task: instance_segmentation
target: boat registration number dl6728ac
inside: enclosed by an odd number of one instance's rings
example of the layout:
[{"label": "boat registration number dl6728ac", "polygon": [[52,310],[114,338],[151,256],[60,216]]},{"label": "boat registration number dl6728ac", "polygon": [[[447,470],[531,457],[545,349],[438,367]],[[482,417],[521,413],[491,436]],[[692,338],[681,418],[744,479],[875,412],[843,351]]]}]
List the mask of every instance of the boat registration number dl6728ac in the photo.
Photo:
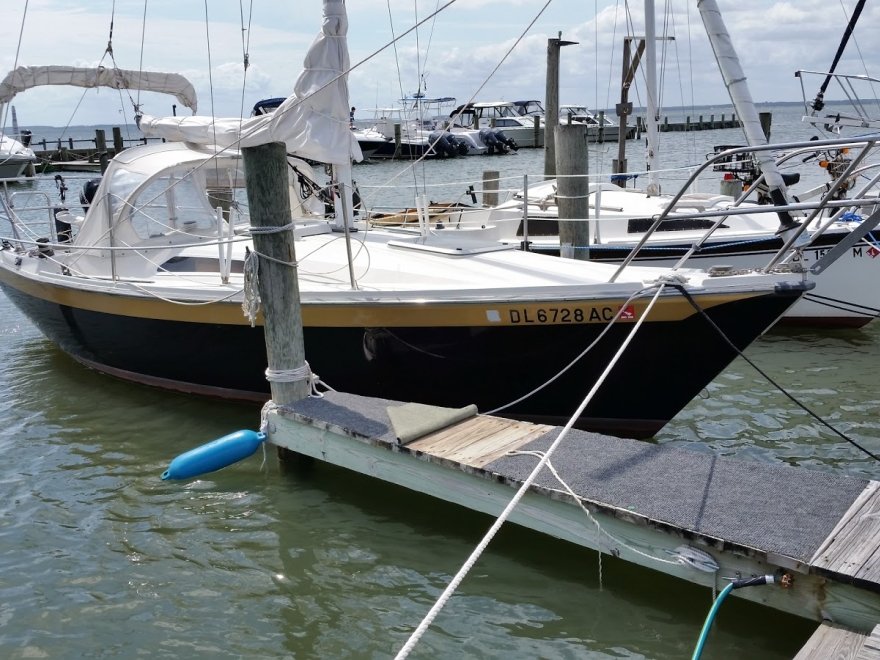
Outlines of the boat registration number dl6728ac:
[{"label": "boat registration number dl6728ac", "polygon": [[[559,306],[557,307],[533,307],[511,308],[505,310],[504,315],[508,318],[503,318],[502,314],[497,312],[490,314],[490,321],[499,322],[503,320],[511,324],[571,324],[609,322],[614,318],[620,308],[612,306],[582,307],[576,306]],[[620,315],[621,320],[635,320],[635,308],[629,304]]]}]

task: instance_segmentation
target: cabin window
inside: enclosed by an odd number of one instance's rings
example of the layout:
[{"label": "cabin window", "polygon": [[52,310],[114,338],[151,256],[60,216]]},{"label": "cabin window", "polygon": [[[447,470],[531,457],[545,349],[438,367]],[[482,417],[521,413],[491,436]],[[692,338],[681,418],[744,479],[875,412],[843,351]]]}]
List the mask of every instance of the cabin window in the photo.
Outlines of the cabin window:
[{"label": "cabin window", "polygon": [[165,176],[155,180],[142,190],[134,201],[130,219],[132,227],[140,238],[145,239],[154,238],[171,234],[203,233],[216,227],[217,222],[213,212],[208,205],[201,187],[196,184],[191,177]]},{"label": "cabin window", "polygon": [[[708,230],[713,226],[715,221],[711,219],[701,218],[668,218],[662,221],[657,231],[676,231],[699,230]],[[628,233],[643,233],[649,230],[656,218],[633,218],[628,220],[628,225],[627,229]],[[727,228],[723,223],[720,228]]]}]

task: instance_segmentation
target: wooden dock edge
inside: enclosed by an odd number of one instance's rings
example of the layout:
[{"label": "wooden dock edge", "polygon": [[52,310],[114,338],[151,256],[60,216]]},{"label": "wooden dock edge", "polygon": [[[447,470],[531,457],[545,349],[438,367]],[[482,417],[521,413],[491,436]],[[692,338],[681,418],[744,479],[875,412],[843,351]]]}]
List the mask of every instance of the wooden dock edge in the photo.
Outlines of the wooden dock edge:
[{"label": "wooden dock edge", "polygon": [[[726,584],[720,576],[748,576],[777,574],[783,570],[794,574],[791,588],[776,585],[736,590],[735,594],[748,600],[819,622],[829,620],[866,633],[876,626],[880,599],[876,593],[809,573],[809,567],[793,559],[761,555],[756,551],[733,551],[723,539],[701,538],[696,534],[668,525],[660,525],[632,512],[586,503],[595,520],[591,521],[565,491],[533,487],[524,497],[510,518],[512,522],[536,531],[704,586],[720,589]],[[506,507],[519,484],[496,474],[357,434],[322,420],[315,420],[281,409],[269,413],[269,441],[277,446],[496,517]],[[717,574],[705,573],[684,565],[669,562],[673,549],[687,544],[710,552],[721,567]]]},{"label": "wooden dock edge", "polygon": [[827,623],[823,623],[817,629],[793,660],[880,660],[880,625],[876,626],[870,634],[859,632],[848,628]]},{"label": "wooden dock edge", "polygon": [[837,580],[848,580],[857,585],[867,588],[877,589],[880,578],[880,548],[870,542],[880,536],[880,482],[870,481],[865,489],[854,502],[813,556],[810,563],[817,572]]}]

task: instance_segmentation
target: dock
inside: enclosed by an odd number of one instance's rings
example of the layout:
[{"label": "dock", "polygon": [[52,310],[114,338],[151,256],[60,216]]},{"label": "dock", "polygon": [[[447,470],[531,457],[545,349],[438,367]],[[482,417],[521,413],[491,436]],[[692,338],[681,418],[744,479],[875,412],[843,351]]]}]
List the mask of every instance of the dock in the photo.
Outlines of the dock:
[{"label": "dock", "polygon": [[[528,528],[720,591],[732,579],[772,575],[776,584],[735,590],[736,595],[769,607],[850,630],[863,646],[880,619],[880,492],[880,482],[802,468],[725,458],[704,452],[572,430],[549,461],[568,488],[544,468],[509,520]],[[340,466],[494,516],[503,510],[562,428],[476,414],[439,429],[410,437],[391,418],[414,405],[329,391],[321,398],[309,397],[270,411],[268,441],[282,449]],[[430,418],[430,406],[414,410],[417,420]]]},{"label": "dock", "polygon": [[[741,127],[741,122],[734,113],[729,116],[722,114],[717,120],[715,115],[711,114],[706,119],[703,114],[693,118],[689,116],[685,117],[684,121],[674,121],[670,122],[668,117],[664,117],[657,127],[658,132],[679,132],[717,130]],[[642,134],[648,131],[645,117],[636,116],[637,134]]]},{"label": "dock", "polygon": [[28,145],[34,152],[37,158],[36,171],[42,173],[73,171],[102,172],[101,159],[113,157],[130,146],[137,144],[147,144],[158,139],[142,138],[124,139],[121,127],[112,127],[112,144],[108,144],[104,129],[96,129],[94,138],[75,139],[71,137],[50,141],[46,139],[28,141]]},{"label": "dock", "polygon": [[823,623],[810,638],[807,643],[794,658],[794,660],[805,660],[826,659],[880,660],[880,624],[869,634],[864,634],[844,627]]}]

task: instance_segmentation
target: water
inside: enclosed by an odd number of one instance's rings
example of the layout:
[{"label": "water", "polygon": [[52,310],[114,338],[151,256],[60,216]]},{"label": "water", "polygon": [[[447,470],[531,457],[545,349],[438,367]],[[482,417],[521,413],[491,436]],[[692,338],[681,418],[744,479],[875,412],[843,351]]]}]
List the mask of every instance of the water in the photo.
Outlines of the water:
[{"label": "water", "polygon": [[[153,657],[256,658],[386,658],[396,653],[490,525],[490,518],[323,464],[283,471],[273,456],[256,457],[192,483],[163,483],[159,475],[176,454],[237,429],[258,426],[258,408],[203,400],[123,383],[81,367],[55,348],[4,298],[0,296],[0,405],[7,430],[0,439],[5,468],[0,468],[0,654],[7,658]],[[505,526],[414,652],[416,658],[502,657],[513,658],[681,658],[691,653],[712,597],[709,591],[604,557],[600,569],[596,554],[513,526]],[[794,406],[739,359],[660,433],[655,440],[748,460],[778,462],[880,478],[878,465]],[[753,345],[746,354],[803,403],[868,448],[880,452],[876,366],[880,361],[880,329],[875,323],[860,331],[774,332]],[[731,598],[724,603],[704,658],[790,658],[814,629],[813,623]],[[474,158],[425,165],[427,176],[438,181],[478,179],[487,159]],[[384,163],[355,167],[356,179],[379,183],[400,164]],[[522,162],[538,165],[537,152],[526,152],[488,162],[515,175]],[[706,146],[731,138],[717,131],[697,134]],[[55,191],[51,178],[29,186]]]}]

